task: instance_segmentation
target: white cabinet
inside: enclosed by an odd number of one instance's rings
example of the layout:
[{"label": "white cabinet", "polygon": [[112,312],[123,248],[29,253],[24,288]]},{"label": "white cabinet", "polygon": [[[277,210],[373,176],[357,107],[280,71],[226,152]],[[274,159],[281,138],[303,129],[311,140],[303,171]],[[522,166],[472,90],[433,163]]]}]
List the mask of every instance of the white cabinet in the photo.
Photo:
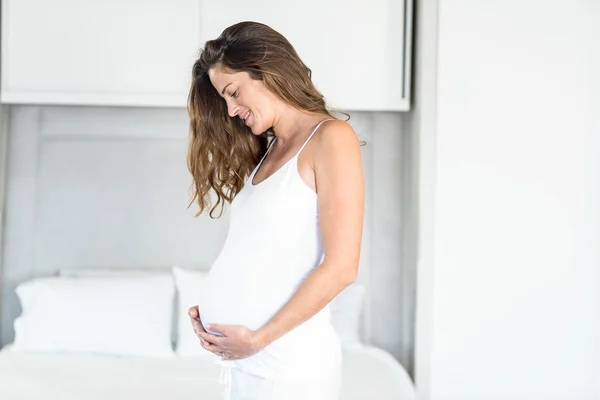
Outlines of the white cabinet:
[{"label": "white cabinet", "polygon": [[200,46],[199,23],[200,3],[196,0],[2,0],[2,76],[1,101],[5,103],[28,103],[167,106],[185,106],[190,82],[190,71]]},{"label": "white cabinet", "polygon": [[412,18],[412,0],[307,0],[299,1],[263,0],[250,3],[240,0],[219,1],[215,0],[201,0],[201,22],[202,42],[217,37],[224,28],[236,22],[248,20],[265,23],[283,34],[293,45],[302,59],[312,71],[313,80],[331,106],[348,110],[374,110],[401,111],[409,109],[409,95]]},{"label": "white cabinet", "polygon": [[244,20],[253,20],[267,23],[288,38],[313,73],[313,80],[332,107],[344,110],[366,110],[401,111],[409,109],[412,17],[412,0],[305,0],[301,2],[266,0],[250,3],[239,0],[75,0],[2,0],[2,77],[0,99],[3,103],[42,104],[161,106],[185,107],[191,80],[190,72],[199,50],[206,40],[215,38],[229,25]]}]

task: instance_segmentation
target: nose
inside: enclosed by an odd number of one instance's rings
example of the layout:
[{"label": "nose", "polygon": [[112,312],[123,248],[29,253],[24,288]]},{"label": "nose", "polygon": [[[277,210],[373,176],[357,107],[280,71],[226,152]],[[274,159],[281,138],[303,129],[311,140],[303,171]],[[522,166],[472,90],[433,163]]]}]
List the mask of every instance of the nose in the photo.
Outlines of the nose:
[{"label": "nose", "polygon": [[239,107],[235,104],[232,102],[227,102],[228,113],[230,117],[234,117],[238,114],[239,110]]}]

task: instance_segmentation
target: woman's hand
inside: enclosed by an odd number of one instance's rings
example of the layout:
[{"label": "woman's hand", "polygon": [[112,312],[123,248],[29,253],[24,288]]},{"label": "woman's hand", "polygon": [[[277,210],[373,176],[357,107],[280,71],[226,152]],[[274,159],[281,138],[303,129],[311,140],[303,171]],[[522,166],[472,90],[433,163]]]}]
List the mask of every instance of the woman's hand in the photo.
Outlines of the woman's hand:
[{"label": "woman's hand", "polygon": [[200,341],[201,346],[205,349],[219,355],[222,351],[217,348],[211,348],[209,343],[202,339],[200,335],[202,333],[206,333],[206,332],[201,322],[199,312],[198,306],[193,306],[188,309],[188,314],[190,318],[193,329]]},{"label": "woman's hand", "polygon": [[193,306],[188,311],[194,330],[200,340],[202,347],[227,360],[234,360],[248,357],[258,352],[264,348],[266,344],[262,339],[258,332],[239,325],[210,325],[206,327],[211,331],[220,334],[224,336],[215,335],[207,332],[201,322],[199,315],[198,306]]},{"label": "woman's hand", "polygon": [[259,333],[241,325],[220,325],[212,324],[207,326],[210,331],[221,334],[222,336],[215,335],[207,332],[200,332],[199,336],[205,341],[219,349],[223,358],[229,360],[233,360],[245,358],[253,355],[262,350],[265,346],[260,339]]}]

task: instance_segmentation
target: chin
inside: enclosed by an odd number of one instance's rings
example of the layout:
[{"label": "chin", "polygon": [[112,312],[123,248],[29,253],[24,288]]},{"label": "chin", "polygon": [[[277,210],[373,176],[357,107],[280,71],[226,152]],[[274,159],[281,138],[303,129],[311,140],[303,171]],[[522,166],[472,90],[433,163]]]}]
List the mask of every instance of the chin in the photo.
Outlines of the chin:
[{"label": "chin", "polygon": [[262,134],[269,129],[259,129],[255,126],[250,126],[252,127],[249,127],[252,133],[253,134],[257,136],[261,135]]}]

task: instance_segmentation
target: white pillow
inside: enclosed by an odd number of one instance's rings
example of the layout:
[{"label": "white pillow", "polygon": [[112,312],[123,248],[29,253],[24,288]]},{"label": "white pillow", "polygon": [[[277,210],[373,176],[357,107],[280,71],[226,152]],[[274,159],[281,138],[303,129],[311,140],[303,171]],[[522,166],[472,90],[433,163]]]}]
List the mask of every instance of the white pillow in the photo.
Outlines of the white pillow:
[{"label": "white pillow", "polygon": [[359,347],[363,346],[360,336],[360,328],[361,314],[363,310],[365,287],[359,283],[353,283],[347,287],[334,298],[330,304],[332,319],[332,325],[340,337],[343,348]]},{"label": "white pillow", "polygon": [[102,276],[112,275],[123,276],[156,275],[171,275],[170,267],[158,268],[160,267],[141,267],[137,268],[125,267],[83,267],[79,268],[71,268],[59,269],[58,274],[59,276],[70,277],[78,277],[85,276],[83,277]]},{"label": "white pillow", "polygon": [[21,283],[16,289],[22,308],[22,313],[15,321],[15,338],[13,351],[63,353],[92,353],[96,354],[159,357],[173,356],[171,336],[173,305],[175,291],[172,275],[135,276],[51,277],[37,278]]},{"label": "white pillow", "polygon": [[[67,268],[59,269],[58,274],[59,276],[70,277],[104,277],[111,276],[122,277],[127,276],[131,277],[142,276],[164,276],[172,279],[171,267],[78,267],[76,268]],[[176,307],[175,301],[173,301],[173,311],[172,313],[173,319],[171,323],[171,342],[173,346],[176,339],[175,337],[176,331],[176,322],[175,318],[176,314],[175,305]]]},{"label": "white pillow", "polygon": [[209,358],[219,359],[218,356],[204,349],[200,344],[199,339],[193,329],[191,323],[188,313],[189,308],[198,304],[199,295],[208,272],[196,270],[186,269],[175,266],[172,270],[175,283],[177,290],[177,328],[175,352],[178,356],[189,357],[194,357],[201,356]]}]

